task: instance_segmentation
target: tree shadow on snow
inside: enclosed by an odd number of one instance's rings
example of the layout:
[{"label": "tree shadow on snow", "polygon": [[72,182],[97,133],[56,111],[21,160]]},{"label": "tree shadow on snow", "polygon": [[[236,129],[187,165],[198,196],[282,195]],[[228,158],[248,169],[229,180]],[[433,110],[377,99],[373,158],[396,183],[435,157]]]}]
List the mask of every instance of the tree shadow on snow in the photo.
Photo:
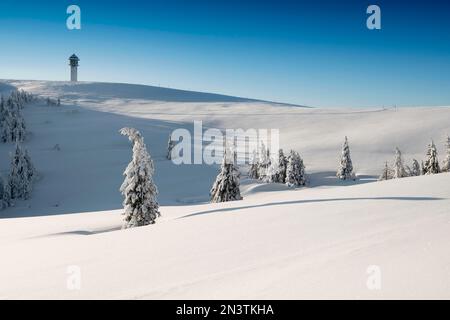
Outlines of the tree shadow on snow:
[{"label": "tree shadow on snow", "polygon": [[368,175],[357,175],[356,180],[341,180],[336,177],[336,172],[332,171],[325,171],[321,172],[315,172],[307,175],[308,180],[309,182],[308,187],[336,186],[346,186],[363,184],[377,181],[377,177]]},{"label": "tree shadow on snow", "polygon": [[328,202],[348,201],[375,200],[384,200],[417,201],[427,201],[444,200],[444,198],[430,197],[360,197],[356,198],[340,198],[318,199],[312,199],[291,201],[279,202],[275,202],[253,205],[243,206],[239,207],[225,208],[216,209],[193,213],[180,217],[176,219],[181,219],[195,216],[232,211],[244,209],[260,208],[265,207],[286,205],[295,204],[319,203]]}]

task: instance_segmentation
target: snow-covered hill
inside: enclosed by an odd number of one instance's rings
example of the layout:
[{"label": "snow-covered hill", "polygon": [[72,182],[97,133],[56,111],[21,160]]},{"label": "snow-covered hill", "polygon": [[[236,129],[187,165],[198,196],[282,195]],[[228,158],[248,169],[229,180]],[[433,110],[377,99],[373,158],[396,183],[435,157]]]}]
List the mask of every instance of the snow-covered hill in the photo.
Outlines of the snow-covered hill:
[{"label": "snow-covered hill", "polygon": [[[160,88],[123,84],[28,81],[0,81],[0,91],[6,92],[15,86],[45,97],[62,97],[63,108],[56,108],[38,104],[27,106],[24,112],[30,134],[25,144],[41,176],[35,187],[32,198],[0,213],[0,249],[2,253],[0,280],[0,298],[176,298],[450,298],[450,255],[447,249],[450,238],[450,174],[445,174],[383,182],[374,182],[386,161],[392,161],[394,148],[398,145],[407,160],[424,158],[427,143],[434,138],[441,156],[444,151],[444,140],[450,131],[450,108],[350,109],[316,109],[254,100]],[[293,191],[282,185],[262,184],[246,179],[242,181],[243,201],[223,204],[208,204],[208,193],[217,171],[216,166],[198,165],[177,166],[165,159],[168,135],[176,128],[192,128],[193,120],[202,120],[205,127],[230,128],[279,128],[281,147],[298,150],[304,159],[310,182],[309,186]],[[133,126],[141,131],[155,163],[162,217],[156,225],[121,231],[121,196],[118,189],[123,179],[122,173],[131,156],[130,144],[117,131],[124,126]],[[344,135],[349,137],[353,162],[360,179],[353,183],[340,183],[334,176]],[[81,267],[82,289],[73,291],[66,288],[67,267],[72,265]],[[367,268],[372,265],[380,266],[382,290],[367,289]],[[8,154],[13,145],[0,144],[0,170],[5,173],[9,164]]]}]

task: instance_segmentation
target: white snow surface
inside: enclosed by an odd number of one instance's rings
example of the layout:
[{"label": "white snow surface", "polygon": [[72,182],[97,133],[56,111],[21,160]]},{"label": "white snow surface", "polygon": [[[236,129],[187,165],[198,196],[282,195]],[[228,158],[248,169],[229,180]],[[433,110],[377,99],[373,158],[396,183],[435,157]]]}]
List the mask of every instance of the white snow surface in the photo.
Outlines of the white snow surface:
[{"label": "white snow surface", "polygon": [[[129,84],[2,80],[0,84],[0,92],[5,93],[15,87],[29,91],[43,97],[61,98],[63,107],[48,107],[43,102],[26,106],[23,112],[30,134],[25,144],[40,175],[30,200],[16,202],[16,206],[0,212],[0,299],[24,298],[89,299],[166,299],[171,298],[204,299],[282,299],[318,298],[335,299],[450,298],[450,173],[376,182],[386,160],[392,164],[395,147],[399,147],[408,166],[414,157],[420,161],[425,158],[426,146],[433,138],[443,161],[445,139],[450,130],[450,108],[348,109],[320,109],[216,95]],[[241,183],[242,201],[218,204],[208,204],[208,192],[218,172],[218,166],[196,165],[177,166],[165,159],[168,135],[176,128],[192,128],[193,120],[202,120],[205,128],[280,128],[280,142],[286,153],[291,148],[299,152],[305,162],[309,183],[307,187],[293,190],[279,184],[262,184],[243,177]],[[155,225],[121,231],[122,198],[118,190],[123,180],[122,174],[131,157],[131,144],[117,131],[124,126],[134,127],[141,131],[154,162],[162,216]],[[359,179],[354,182],[339,182],[335,177],[344,136],[348,136],[353,164]],[[78,266],[81,271],[81,290],[68,290],[69,266]],[[12,144],[0,144],[0,172],[7,175]],[[370,266],[379,266],[381,289],[371,291],[366,284],[370,276],[367,271]],[[57,143],[61,151],[53,149]]]}]

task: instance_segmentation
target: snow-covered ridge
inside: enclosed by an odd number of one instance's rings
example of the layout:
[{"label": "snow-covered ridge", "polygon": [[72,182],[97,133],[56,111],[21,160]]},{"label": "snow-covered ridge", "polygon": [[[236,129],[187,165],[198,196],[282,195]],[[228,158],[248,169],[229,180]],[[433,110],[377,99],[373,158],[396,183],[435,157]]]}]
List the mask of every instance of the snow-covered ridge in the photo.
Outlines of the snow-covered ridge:
[{"label": "snow-covered ridge", "polygon": [[7,87],[11,86],[20,88],[37,93],[57,95],[68,99],[72,98],[76,99],[82,97],[85,99],[128,99],[167,102],[220,103],[237,103],[252,102],[267,103],[281,105],[303,107],[292,104],[266,101],[255,99],[245,98],[219,94],[192,91],[177,89],[135,84],[119,83],[85,82],[73,82],[26,80],[17,81],[15,80],[0,80]]}]

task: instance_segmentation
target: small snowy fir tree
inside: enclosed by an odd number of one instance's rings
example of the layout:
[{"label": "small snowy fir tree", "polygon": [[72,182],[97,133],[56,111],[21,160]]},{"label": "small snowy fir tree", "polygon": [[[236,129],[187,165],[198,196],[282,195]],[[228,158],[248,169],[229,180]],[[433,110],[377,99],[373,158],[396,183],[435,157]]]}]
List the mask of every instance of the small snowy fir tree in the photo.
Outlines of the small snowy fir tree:
[{"label": "small snowy fir tree", "polygon": [[420,176],[421,174],[421,168],[419,162],[415,159],[413,159],[412,163],[412,167],[408,169],[409,176]]},{"label": "small snowy fir tree", "polygon": [[450,172],[450,136],[447,137],[446,150],[446,157],[443,164],[442,169],[443,172]]},{"label": "small snowy fir tree", "polygon": [[258,179],[259,177],[258,172],[258,168],[259,164],[257,151],[255,150],[254,149],[253,154],[251,160],[250,169],[249,167],[248,175],[250,179]]},{"label": "small snowy fir tree", "polygon": [[143,138],[139,131],[133,128],[123,128],[119,131],[122,135],[127,136],[133,145],[133,151],[132,160],[128,165],[124,172],[125,180],[119,189],[125,198],[123,202],[124,208],[124,220],[123,229],[129,228],[143,226],[155,223],[156,218],[160,216],[159,209],[159,205],[156,198],[158,193],[157,188],[153,181],[154,168],[152,159],[147,151]]},{"label": "small snowy fir tree", "polygon": [[0,210],[11,206],[12,205],[11,198],[11,191],[10,186],[9,179],[6,178],[6,179],[0,176]]},{"label": "small snowy fir tree", "polygon": [[284,184],[286,180],[286,169],[288,160],[287,160],[282,149],[280,149],[278,153],[278,155],[273,155],[275,156],[270,159],[270,164],[266,171],[266,175],[264,181],[268,183],[282,183]]},{"label": "small snowy fir tree", "polygon": [[266,169],[266,173],[264,178],[263,181],[267,183],[277,183],[279,179],[279,172],[280,170],[279,165],[278,158],[279,157],[270,159],[268,168]]},{"label": "small snowy fir tree", "polygon": [[171,135],[169,135],[168,143],[168,147],[166,148],[168,148],[166,157],[168,160],[172,160],[172,151],[176,144],[174,143],[176,142],[171,139]]},{"label": "small snowy fir tree", "polygon": [[300,156],[296,151],[291,150],[287,160],[285,184],[289,187],[294,187],[303,186],[306,184],[305,169],[303,161]]},{"label": "small snowy fir tree", "polygon": [[433,141],[432,140],[428,147],[427,156],[427,158],[424,164],[423,169],[424,174],[428,175],[440,173],[440,168],[438,158],[437,150],[435,145]]},{"label": "small snowy fir tree", "polygon": [[282,149],[279,150],[278,158],[278,162],[279,170],[277,180],[278,183],[285,183],[286,181],[286,175],[287,165],[288,161]]},{"label": "small snowy fir tree", "polygon": [[391,169],[390,168],[388,164],[388,162],[386,162],[381,175],[380,176],[378,180],[381,181],[385,180],[389,180],[393,178],[393,174]]},{"label": "small snowy fir tree", "polygon": [[393,176],[394,179],[398,178],[402,178],[407,176],[407,174],[402,157],[401,151],[397,148],[396,147],[395,154],[394,165],[392,170]]},{"label": "small snowy fir tree", "polygon": [[235,158],[234,153],[230,151],[226,146],[220,171],[210,191],[211,202],[214,203],[242,200],[243,199],[240,193],[240,174],[238,169],[234,162]]},{"label": "small snowy fir tree", "polygon": [[29,157],[22,147],[17,143],[14,153],[12,157],[9,181],[11,192],[11,199],[28,199],[31,194],[33,184],[34,168]]},{"label": "small snowy fir tree", "polygon": [[345,137],[345,140],[342,149],[340,162],[340,166],[338,170],[336,175],[339,179],[344,180],[351,179],[355,180],[355,175],[353,172],[353,168],[348,141],[347,137]]},{"label": "small snowy fir tree", "polygon": [[267,171],[271,164],[270,154],[270,150],[266,148],[263,142],[261,142],[260,156],[258,168],[258,175],[260,180],[265,181],[266,181],[266,179]]}]

